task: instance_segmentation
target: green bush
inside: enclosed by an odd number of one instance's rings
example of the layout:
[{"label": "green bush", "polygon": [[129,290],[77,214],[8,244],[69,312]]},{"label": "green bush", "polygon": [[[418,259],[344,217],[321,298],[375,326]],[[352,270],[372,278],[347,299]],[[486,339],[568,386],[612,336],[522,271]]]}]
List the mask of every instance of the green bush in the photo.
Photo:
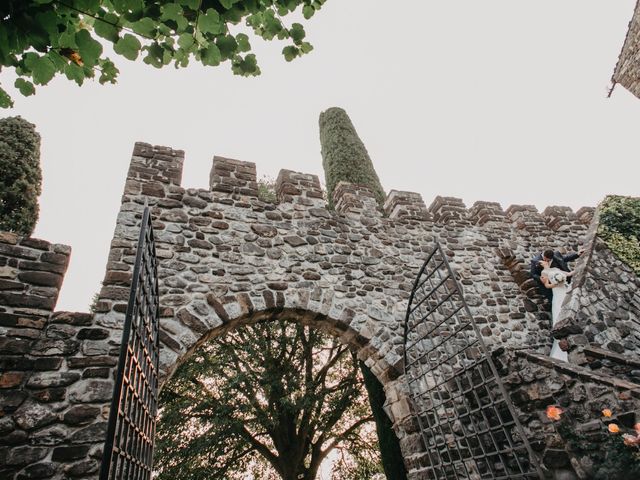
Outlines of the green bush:
[{"label": "green bush", "polygon": [[367,186],[372,189],[380,206],[384,204],[385,194],[366,149],[347,114],[342,108],[333,107],[321,113],[319,118],[321,150],[325,175],[329,206],[333,208],[332,196],[335,188],[339,181],[344,181]]},{"label": "green bush", "polygon": [[600,218],[599,235],[605,242],[611,251],[622,261],[631,267],[640,276],[640,198],[616,196],[607,196],[600,206]]},{"label": "green bush", "polygon": [[38,218],[38,206],[37,199],[41,191],[41,172],[39,159],[40,153],[40,136],[35,130],[35,126],[18,116],[0,119],[0,230],[12,231],[27,236],[31,235]]}]

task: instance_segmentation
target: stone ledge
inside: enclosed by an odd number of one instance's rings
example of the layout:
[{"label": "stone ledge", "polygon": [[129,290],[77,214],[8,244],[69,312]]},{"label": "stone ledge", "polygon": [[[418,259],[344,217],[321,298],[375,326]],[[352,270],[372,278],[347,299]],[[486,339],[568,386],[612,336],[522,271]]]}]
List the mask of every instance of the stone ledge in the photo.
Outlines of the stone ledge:
[{"label": "stone ledge", "polygon": [[618,389],[627,390],[635,397],[640,399],[640,384],[633,383],[625,380],[621,380],[608,375],[602,375],[584,367],[579,366],[552,358],[548,356],[539,354],[524,350],[517,350],[514,354],[518,357],[524,358],[538,364],[565,374],[602,384]]}]

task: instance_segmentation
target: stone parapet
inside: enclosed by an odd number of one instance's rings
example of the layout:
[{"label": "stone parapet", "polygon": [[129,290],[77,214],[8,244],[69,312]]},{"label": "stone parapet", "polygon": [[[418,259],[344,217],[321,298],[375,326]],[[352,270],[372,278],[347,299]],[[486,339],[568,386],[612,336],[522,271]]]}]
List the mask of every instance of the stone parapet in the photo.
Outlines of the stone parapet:
[{"label": "stone parapet", "polygon": [[333,202],[336,212],[343,215],[348,216],[356,215],[357,216],[364,214],[377,217],[382,216],[374,192],[366,186],[340,181],[336,186],[333,193]]},{"label": "stone parapet", "polygon": [[16,234],[5,232],[0,232],[0,305],[4,306],[4,311],[33,314],[46,316],[53,311],[68,264],[71,250],[68,246],[50,243],[39,239],[20,237]]},{"label": "stone parapet", "polygon": [[506,215],[499,203],[495,202],[476,201],[469,211],[469,217],[472,223],[481,226],[489,222],[498,222],[502,223],[506,222]]},{"label": "stone parapet", "polygon": [[132,180],[140,182],[157,182],[161,184],[180,185],[182,176],[184,157],[184,151],[161,146],[153,146],[149,144],[141,142],[137,142],[134,147],[132,158],[127,176],[127,180]]},{"label": "stone parapet", "polygon": [[508,219],[515,228],[531,231],[544,231],[546,227],[546,223],[534,205],[511,205],[505,212]]},{"label": "stone parapet", "polygon": [[214,156],[212,167],[210,174],[210,187],[211,191],[257,197],[258,191],[255,163],[242,161],[216,156]]},{"label": "stone parapet", "polygon": [[577,216],[570,207],[562,206],[549,206],[542,213],[545,222],[550,229],[556,231],[571,231],[584,232],[587,227],[585,221]]},{"label": "stone parapet", "polygon": [[628,31],[612,77],[613,86],[618,83],[620,84],[635,96],[640,98],[640,1],[636,5],[632,18],[629,24]]},{"label": "stone parapet", "polygon": [[594,217],[595,209],[594,207],[582,207],[576,212],[576,216],[579,221],[587,226],[590,225]]},{"label": "stone parapet", "polygon": [[414,192],[391,190],[387,197],[383,207],[384,211],[388,218],[395,219],[405,218],[419,220],[431,220],[431,216],[420,194]]},{"label": "stone parapet", "polygon": [[324,199],[324,195],[317,175],[300,173],[289,170],[281,169],[276,180],[276,195],[279,201],[285,203],[292,203],[310,207],[324,207],[326,203]]},{"label": "stone parapet", "polygon": [[465,204],[460,198],[437,196],[428,208],[428,211],[432,214],[433,218],[436,223],[446,223],[452,221],[460,222],[466,220],[467,216],[467,212]]}]

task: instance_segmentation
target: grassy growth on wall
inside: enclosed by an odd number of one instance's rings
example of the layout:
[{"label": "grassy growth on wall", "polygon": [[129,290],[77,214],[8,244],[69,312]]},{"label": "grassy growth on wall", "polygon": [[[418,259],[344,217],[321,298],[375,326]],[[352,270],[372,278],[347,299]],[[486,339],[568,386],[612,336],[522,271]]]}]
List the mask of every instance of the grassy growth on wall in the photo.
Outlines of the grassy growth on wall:
[{"label": "grassy growth on wall", "polygon": [[0,120],[0,230],[12,231],[27,236],[31,235],[38,218],[38,204],[37,199],[41,191],[40,146],[40,136],[35,130],[35,126],[20,117],[7,117]]},{"label": "grassy growth on wall", "polygon": [[372,189],[380,206],[384,203],[385,193],[373,166],[372,162],[349,117],[343,109],[337,107],[333,107],[321,113],[319,118],[321,150],[325,175],[329,206],[333,209],[332,194],[339,181],[344,181],[367,186]]},{"label": "grassy growth on wall", "polygon": [[622,261],[631,267],[640,276],[640,198],[617,196],[607,196],[600,206],[600,224],[598,234],[604,240],[611,251]]}]

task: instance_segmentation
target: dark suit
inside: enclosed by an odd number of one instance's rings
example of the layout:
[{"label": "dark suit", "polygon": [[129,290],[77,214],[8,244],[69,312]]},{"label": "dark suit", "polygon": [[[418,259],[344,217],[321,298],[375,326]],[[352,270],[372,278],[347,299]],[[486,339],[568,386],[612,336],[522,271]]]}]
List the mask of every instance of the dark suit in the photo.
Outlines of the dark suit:
[{"label": "dark suit", "polygon": [[[543,260],[543,256],[541,252],[535,256],[531,261],[530,273],[532,277],[536,282],[542,293],[551,301],[552,297],[552,290],[545,287],[541,280],[540,276],[543,269],[543,267],[538,263]],[[570,272],[571,271],[567,264],[569,262],[573,261],[579,257],[579,253],[572,253],[564,256],[559,252],[556,251],[549,267],[554,268],[554,267],[566,272]],[[566,282],[570,284],[571,277],[569,277]]]}]

